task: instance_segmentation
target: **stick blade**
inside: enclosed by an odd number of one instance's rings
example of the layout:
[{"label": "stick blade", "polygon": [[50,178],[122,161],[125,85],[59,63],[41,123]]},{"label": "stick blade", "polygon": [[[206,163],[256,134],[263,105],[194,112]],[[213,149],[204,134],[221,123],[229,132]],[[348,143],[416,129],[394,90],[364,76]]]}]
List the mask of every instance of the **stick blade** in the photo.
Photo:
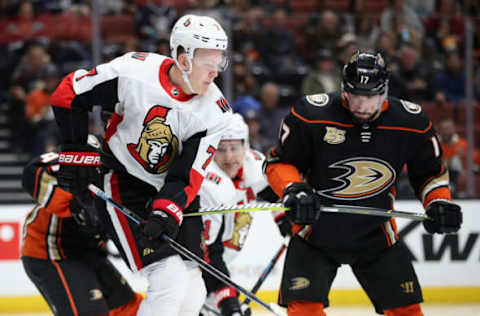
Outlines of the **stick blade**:
[{"label": "stick blade", "polygon": [[270,303],[269,305],[272,310],[274,311],[275,315],[280,316],[287,316],[285,309],[274,303]]}]

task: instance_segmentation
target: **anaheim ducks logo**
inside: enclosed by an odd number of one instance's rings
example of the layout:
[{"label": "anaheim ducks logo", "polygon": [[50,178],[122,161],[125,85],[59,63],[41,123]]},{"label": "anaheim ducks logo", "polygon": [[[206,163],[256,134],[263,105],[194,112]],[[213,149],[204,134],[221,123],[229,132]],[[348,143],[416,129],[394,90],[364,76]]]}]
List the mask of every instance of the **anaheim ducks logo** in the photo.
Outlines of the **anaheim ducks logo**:
[{"label": "anaheim ducks logo", "polygon": [[339,176],[333,179],[342,182],[340,186],[330,189],[319,191],[318,193],[329,198],[345,200],[355,200],[362,199],[377,195],[385,190],[393,184],[396,178],[396,173],[389,163],[380,159],[363,157],[357,157],[344,160],[335,163],[329,166],[331,168],[339,168],[347,171]]},{"label": "anaheim ducks logo", "polygon": [[128,144],[127,146],[130,153],[144,168],[147,172],[159,174],[165,172],[175,159],[178,152],[178,138],[173,134],[169,125],[165,124],[166,117],[170,109],[157,105],[150,109],[143,123],[144,127],[137,144]]},{"label": "anaheim ducks logo", "polygon": [[235,222],[232,237],[230,241],[223,243],[227,246],[234,249],[239,250],[242,248],[246,240],[252,220],[252,216],[249,213],[244,212],[240,213],[235,213]]},{"label": "anaheim ducks logo", "polygon": [[301,277],[296,277],[292,279],[291,279],[290,283],[291,283],[289,290],[299,290],[304,289],[310,286],[310,282],[307,278]]}]

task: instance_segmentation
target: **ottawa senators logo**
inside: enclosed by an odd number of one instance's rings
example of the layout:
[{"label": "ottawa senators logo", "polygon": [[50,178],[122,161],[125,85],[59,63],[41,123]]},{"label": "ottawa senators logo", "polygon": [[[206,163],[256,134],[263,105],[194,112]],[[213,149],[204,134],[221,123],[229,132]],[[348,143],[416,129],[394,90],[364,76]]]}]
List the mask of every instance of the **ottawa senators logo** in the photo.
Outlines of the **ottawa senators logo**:
[{"label": "ottawa senators logo", "polygon": [[323,196],[336,199],[345,200],[356,200],[371,197],[379,194],[391,186],[394,182],[396,178],[396,173],[389,163],[380,159],[363,157],[358,157],[340,161],[332,164],[328,168],[339,168],[347,171],[343,174],[332,179],[343,183],[335,188],[319,191],[318,193]]},{"label": "ottawa senators logo", "polygon": [[137,144],[128,144],[127,146],[130,153],[149,173],[159,174],[165,172],[175,159],[178,152],[178,138],[173,134],[169,125],[165,124],[166,117],[170,109],[162,106],[156,105],[150,109],[143,123],[144,127]]}]

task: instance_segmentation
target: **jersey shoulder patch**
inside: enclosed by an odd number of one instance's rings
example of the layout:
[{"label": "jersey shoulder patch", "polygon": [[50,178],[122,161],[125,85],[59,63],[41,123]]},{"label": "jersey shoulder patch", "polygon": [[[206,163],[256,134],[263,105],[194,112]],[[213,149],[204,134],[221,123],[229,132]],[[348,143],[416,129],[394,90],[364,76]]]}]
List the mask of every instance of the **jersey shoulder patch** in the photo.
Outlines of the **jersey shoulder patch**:
[{"label": "jersey shoulder patch", "polygon": [[415,103],[408,101],[391,97],[389,100],[389,111],[387,111],[387,119],[383,122],[387,125],[402,127],[413,130],[411,131],[426,132],[431,126],[431,122],[427,115],[423,110],[421,106]]},{"label": "jersey shoulder patch", "polygon": [[320,94],[307,95],[306,98],[307,101],[314,106],[318,106],[319,107],[327,105],[329,101],[329,97],[328,94],[324,93]]},{"label": "jersey shoulder patch", "polygon": [[341,97],[339,93],[331,93],[327,94],[318,94],[310,95],[306,96],[295,103],[292,110],[293,114],[307,120],[323,120],[327,119],[334,120],[338,115],[338,109],[341,108]]}]

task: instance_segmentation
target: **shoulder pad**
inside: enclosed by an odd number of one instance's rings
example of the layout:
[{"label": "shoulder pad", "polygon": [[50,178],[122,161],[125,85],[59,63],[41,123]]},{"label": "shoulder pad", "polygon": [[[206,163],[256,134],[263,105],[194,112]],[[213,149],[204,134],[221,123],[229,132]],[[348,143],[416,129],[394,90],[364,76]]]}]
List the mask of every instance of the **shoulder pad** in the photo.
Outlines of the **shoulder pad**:
[{"label": "shoulder pad", "polygon": [[389,97],[389,110],[386,118],[384,122],[389,125],[407,128],[420,131],[425,131],[431,127],[431,122],[427,115],[420,105],[404,100],[392,97]]},{"label": "shoulder pad", "polygon": [[337,105],[341,105],[341,97],[339,93],[330,93],[328,94],[319,94],[309,95],[297,101],[293,107],[292,111],[306,119],[316,120],[324,118],[327,113],[331,113],[333,111],[337,111]]}]

